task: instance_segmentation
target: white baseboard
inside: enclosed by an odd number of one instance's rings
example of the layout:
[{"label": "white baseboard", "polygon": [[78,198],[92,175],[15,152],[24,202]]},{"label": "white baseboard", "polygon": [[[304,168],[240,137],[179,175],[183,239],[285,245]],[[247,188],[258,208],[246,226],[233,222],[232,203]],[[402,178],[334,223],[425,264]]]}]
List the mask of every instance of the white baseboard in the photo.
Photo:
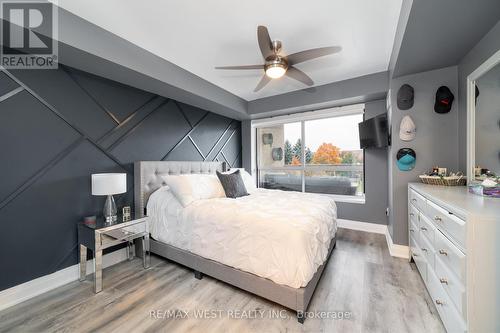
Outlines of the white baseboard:
[{"label": "white baseboard", "polygon": [[368,232],[380,234],[385,234],[387,230],[387,225],[371,223],[342,219],[337,219],[337,226],[343,228],[348,229]]},{"label": "white baseboard", "polygon": [[350,220],[342,219],[337,219],[337,225],[342,228],[361,231],[375,233],[380,234],[384,234],[386,238],[387,245],[391,256],[395,257],[409,259],[409,250],[408,246],[400,245],[393,243],[392,238],[389,232],[387,225],[371,223]]},{"label": "white baseboard", "polygon": [[393,243],[392,238],[388,230],[387,228],[387,230],[386,235],[385,233],[387,243],[391,256],[400,258],[409,259],[409,247],[407,246],[396,244]]},{"label": "white baseboard", "polygon": [[[0,311],[34,297],[79,279],[79,263],[48,275],[43,276],[5,290],[0,291]],[[103,256],[103,268],[109,267],[127,259],[127,249],[123,248]],[[87,263],[87,274],[93,274],[93,261],[89,260]]]}]

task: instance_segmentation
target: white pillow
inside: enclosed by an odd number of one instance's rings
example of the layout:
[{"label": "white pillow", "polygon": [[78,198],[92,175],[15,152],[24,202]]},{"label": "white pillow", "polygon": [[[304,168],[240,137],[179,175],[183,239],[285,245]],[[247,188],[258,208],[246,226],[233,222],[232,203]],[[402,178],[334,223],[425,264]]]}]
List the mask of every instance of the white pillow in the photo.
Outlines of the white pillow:
[{"label": "white pillow", "polygon": [[219,180],[216,175],[206,174],[190,174],[186,175],[166,175],[162,177],[172,192],[181,203],[185,207],[197,200],[225,197],[225,192]]},{"label": "white pillow", "polygon": [[257,188],[255,184],[255,182],[252,176],[243,168],[232,168],[228,171],[224,173],[232,173],[236,171],[236,170],[240,170],[240,174],[242,178],[245,185],[245,187],[248,193],[250,193],[255,192]]}]

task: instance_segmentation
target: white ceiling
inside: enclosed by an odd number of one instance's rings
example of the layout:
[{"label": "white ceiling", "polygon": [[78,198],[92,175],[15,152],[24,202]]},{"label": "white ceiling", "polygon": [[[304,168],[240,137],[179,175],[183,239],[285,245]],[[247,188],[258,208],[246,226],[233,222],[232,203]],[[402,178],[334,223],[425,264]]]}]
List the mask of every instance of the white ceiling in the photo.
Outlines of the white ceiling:
[{"label": "white ceiling", "polygon": [[264,63],[257,44],[256,30],[258,25],[267,25],[272,39],[282,40],[284,55],[311,48],[338,45],[344,49],[339,53],[296,65],[305,72],[319,85],[387,70],[394,40],[402,0],[323,0],[309,1],[217,0],[212,1],[194,0],[151,0],[147,1],[127,0],[58,0],[59,6],[153,53],[246,100],[251,100],[305,88],[299,83],[286,77],[271,82],[258,93],[252,92],[264,72],[259,70],[243,71],[215,71],[214,66],[254,64]]}]

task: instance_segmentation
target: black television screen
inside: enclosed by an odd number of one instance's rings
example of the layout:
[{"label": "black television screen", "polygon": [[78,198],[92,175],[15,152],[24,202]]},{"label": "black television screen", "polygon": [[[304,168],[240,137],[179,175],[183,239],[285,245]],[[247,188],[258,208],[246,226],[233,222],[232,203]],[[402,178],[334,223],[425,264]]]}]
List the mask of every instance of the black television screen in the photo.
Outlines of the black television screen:
[{"label": "black television screen", "polygon": [[372,148],[376,148],[387,147],[389,144],[389,136],[388,127],[387,114],[382,114],[375,117],[364,121],[358,124],[359,128],[360,147],[361,149]]}]

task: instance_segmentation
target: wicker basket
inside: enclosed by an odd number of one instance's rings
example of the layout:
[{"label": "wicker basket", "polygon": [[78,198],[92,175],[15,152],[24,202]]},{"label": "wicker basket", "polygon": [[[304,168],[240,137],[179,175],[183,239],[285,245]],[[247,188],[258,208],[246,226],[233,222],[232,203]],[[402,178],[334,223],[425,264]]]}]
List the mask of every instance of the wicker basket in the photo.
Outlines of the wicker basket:
[{"label": "wicker basket", "polygon": [[423,183],[432,185],[453,186],[465,186],[466,184],[466,177],[462,176],[456,176],[444,177],[436,176],[420,175],[419,177]]}]

